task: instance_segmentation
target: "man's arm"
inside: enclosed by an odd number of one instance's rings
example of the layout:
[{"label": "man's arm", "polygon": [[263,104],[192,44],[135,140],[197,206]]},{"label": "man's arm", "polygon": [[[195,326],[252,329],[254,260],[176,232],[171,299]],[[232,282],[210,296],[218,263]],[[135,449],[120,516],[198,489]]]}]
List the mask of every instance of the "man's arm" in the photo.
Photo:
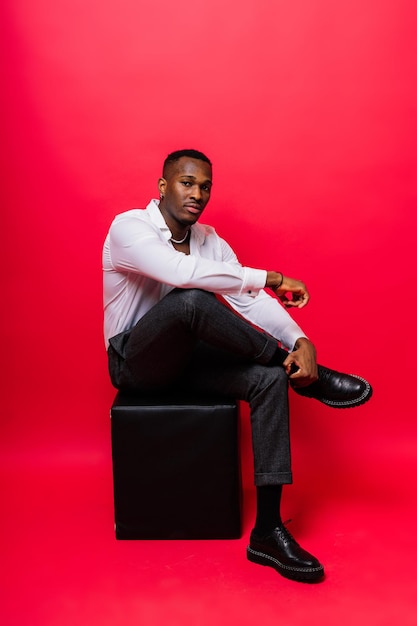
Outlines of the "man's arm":
[{"label": "man's arm", "polygon": [[[226,300],[245,318],[269,333],[283,343],[290,351],[283,364],[287,373],[295,386],[306,386],[317,380],[316,350],[311,341],[305,336],[303,331],[275,299],[264,291],[254,298],[228,296]],[[308,302],[310,297],[304,282],[285,276],[281,272],[268,271],[265,286],[270,289],[287,308],[294,307],[303,308]]]},{"label": "man's arm", "polygon": [[105,245],[105,251],[108,267],[123,274],[136,273],[158,282],[185,289],[190,288],[198,288],[221,295],[228,294],[247,294],[255,296],[265,285],[266,270],[241,266],[234,258],[224,258],[212,254],[206,259],[203,254],[187,255],[174,249],[161,235],[159,230],[139,215],[132,215],[128,212],[117,217],[111,226]]},{"label": "man's arm", "polygon": [[[315,347],[307,337],[301,337],[296,340],[294,347],[294,351],[290,352],[283,364],[287,373],[296,386],[306,386],[317,380],[318,376]],[[287,308],[292,307],[302,308],[307,305],[310,297],[306,287],[304,283],[298,280],[290,278],[279,272],[267,271],[266,287],[270,288]]]}]

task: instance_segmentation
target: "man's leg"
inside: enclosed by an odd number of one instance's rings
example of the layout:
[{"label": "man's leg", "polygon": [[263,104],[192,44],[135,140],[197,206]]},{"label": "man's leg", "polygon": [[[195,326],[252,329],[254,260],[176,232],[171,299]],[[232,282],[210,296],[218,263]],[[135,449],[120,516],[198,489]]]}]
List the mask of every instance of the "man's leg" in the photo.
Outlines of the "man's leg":
[{"label": "man's leg", "polygon": [[[253,362],[264,364],[273,361],[282,365],[287,353],[279,347],[276,340],[267,334],[257,330],[222,303],[211,293],[195,289],[187,290],[175,289],[150,310],[133,329],[110,339],[109,354],[109,366],[112,382],[118,388],[142,389],[153,388],[174,383],[185,367],[197,341],[202,340],[215,347],[219,348]],[[325,368],[318,365],[319,380],[308,387],[294,389],[297,393],[316,399],[335,408],[345,408],[357,406],[367,401],[372,396],[372,388],[364,379]]]},{"label": "man's leg", "polygon": [[178,388],[199,393],[215,393],[249,402],[254,462],[254,481],[256,486],[288,484],[292,483],[288,402],[288,378],[282,366],[256,363],[218,349],[200,341],[196,346],[187,366],[178,382]]},{"label": "man's leg", "polygon": [[181,375],[188,362],[197,342],[202,340],[213,346],[241,357],[249,362],[268,363],[276,354],[279,349],[277,341],[270,336],[255,329],[218,300],[213,294],[197,289],[185,290],[175,289],[166,296],[145,315],[132,330],[110,339],[109,357],[110,371],[113,384],[118,388],[147,389],[173,384]]},{"label": "man's leg", "polygon": [[257,507],[255,527],[252,531],[247,553],[249,560],[259,564],[271,566],[284,576],[299,581],[317,581],[324,577],[324,568],[316,558],[301,548],[281,522],[280,508],[282,484],[292,483],[288,405],[288,379],[283,368],[278,365],[251,363],[200,342],[195,349],[190,362],[179,382],[181,387],[195,391],[206,392],[212,391],[247,401],[250,407],[254,464],[254,479],[257,495]]}]

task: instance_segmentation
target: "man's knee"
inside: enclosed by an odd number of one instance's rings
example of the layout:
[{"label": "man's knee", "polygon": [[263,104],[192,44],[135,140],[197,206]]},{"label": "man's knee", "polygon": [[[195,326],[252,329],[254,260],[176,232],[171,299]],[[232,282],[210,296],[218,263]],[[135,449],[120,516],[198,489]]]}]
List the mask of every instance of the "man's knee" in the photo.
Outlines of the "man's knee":
[{"label": "man's knee", "polygon": [[259,364],[253,364],[247,369],[245,379],[249,396],[254,397],[268,392],[280,395],[288,393],[288,377],[283,367],[276,365],[271,366]]},{"label": "man's knee", "polygon": [[265,367],[265,373],[264,377],[265,385],[272,385],[283,388],[288,388],[288,377],[283,367],[278,365],[268,366],[267,364]]},{"label": "man's knee", "polygon": [[169,308],[173,315],[178,314],[184,321],[190,314],[192,320],[195,313],[199,312],[206,313],[213,304],[217,302],[214,294],[200,289],[182,289],[176,288],[165,297],[165,303]]},{"label": "man's knee", "polygon": [[174,298],[178,300],[187,304],[200,306],[212,301],[215,297],[213,293],[209,292],[199,289],[194,288],[188,289],[183,289],[177,288],[168,294],[169,298]]}]

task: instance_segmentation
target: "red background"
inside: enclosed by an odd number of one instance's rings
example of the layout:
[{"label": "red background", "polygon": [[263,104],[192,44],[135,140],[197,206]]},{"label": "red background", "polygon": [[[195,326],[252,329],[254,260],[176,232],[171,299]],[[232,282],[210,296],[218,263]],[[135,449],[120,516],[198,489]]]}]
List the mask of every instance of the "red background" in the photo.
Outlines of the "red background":
[{"label": "red background", "polygon": [[[28,554],[45,513],[52,518],[57,545],[71,523],[106,527],[106,540],[112,545],[111,478],[108,412],[114,393],[108,381],[102,331],[101,284],[101,247],[113,215],[133,207],[142,207],[156,194],[162,161],[169,151],[190,146],[206,152],[214,163],[214,192],[203,219],[230,241],[244,264],[280,271],[306,281],[312,297],[308,308],[293,314],[318,347],[319,362],[367,376],[375,388],[372,402],[355,412],[337,412],[292,396],[295,484],[286,502],[292,516],[302,516],[310,546],[321,531],[319,518],[308,531],[314,506],[335,525],[359,504],[378,498],[378,505],[370,506],[365,545],[385,515],[401,514],[413,527],[416,442],[414,398],[415,370],[415,290],[416,122],[416,10],[414,0],[285,1],[155,0],[4,0],[1,7],[3,153],[2,158],[2,352],[3,356],[1,446],[7,498],[4,536],[15,590],[25,584],[33,592],[28,605],[37,607],[30,623],[64,624],[65,602],[47,610],[49,596],[36,587],[40,554],[35,555],[23,575],[16,567]],[[417,547],[411,531],[389,558],[398,560],[394,571],[406,572]],[[77,518],[63,516],[56,525],[54,501],[61,476],[66,475],[72,495],[61,502]],[[65,596],[65,581],[46,565],[54,550],[45,547],[44,581]],[[244,472],[248,503],[252,498],[248,431],[244,428]],[[74,589],[68,619],[90,615]],[[99,476],[81,492],[72,477]],[[380,600],[366,598],[368,624]],[[319,540],[332,553],[331,525]],[[346,558],[335,570],[346,581]],[[97,605],[87,604],[92,615],[103,599],[97,590]],[[124,621],[148,614],[144,613],[126,612]],[[57,570],[75,570],[80,564],[75,562]],[[41,498],[46,483],[53,498]],[[89,542],[77,534],[77,545]],[[336,589],[332,610],[339,606]],[[381,535],[381,551],[386,552],[385,540]],[[349,541],[345,553],[355,553]],[[407,611],[407,597],[399,603]],[[385,496],[398,494],[395,503]],[[92,519],[84,520],[86,506]],[[98,510],[94,494],[100,493]]]}]

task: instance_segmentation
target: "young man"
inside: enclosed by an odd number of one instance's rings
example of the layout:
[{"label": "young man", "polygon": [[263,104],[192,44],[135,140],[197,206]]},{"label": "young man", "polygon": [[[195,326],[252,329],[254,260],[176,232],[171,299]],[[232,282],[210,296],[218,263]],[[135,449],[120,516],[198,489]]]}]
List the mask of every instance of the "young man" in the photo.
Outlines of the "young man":
[{"label": "young man", "polygon": [[[316,558],[301,548],[282,523],[280,515],[281,486],[292,482],[288,420],[288,383],[298,393],[337,408],[358,407],[370,398],[373,390],[363,378],[340,373],[317,365],[314,346],[284,308],[303,307],[310,301],[305,283],[286,276],[280,271],[243,267],[228,244],[210,227],[198,223],[210,197],[212,182],[212,166],[206,155],[194,150],[181,150],[167,156],[158,185],[161,199],[151,201],[146,209],[128,211],[115,218],[106,239],[103,253],[105,332],[111,380],[116,388],[144,390],[173,386],[203,392],[209,390],[247,401],[250,405],[254,459],[254,478],[257,494],[257,515],[247,552],[248,560],[273,567],[283,576],[299,581],[317,581],[324,577],[324,568]],[[266,293],[265,286],[275,294]]]}]

